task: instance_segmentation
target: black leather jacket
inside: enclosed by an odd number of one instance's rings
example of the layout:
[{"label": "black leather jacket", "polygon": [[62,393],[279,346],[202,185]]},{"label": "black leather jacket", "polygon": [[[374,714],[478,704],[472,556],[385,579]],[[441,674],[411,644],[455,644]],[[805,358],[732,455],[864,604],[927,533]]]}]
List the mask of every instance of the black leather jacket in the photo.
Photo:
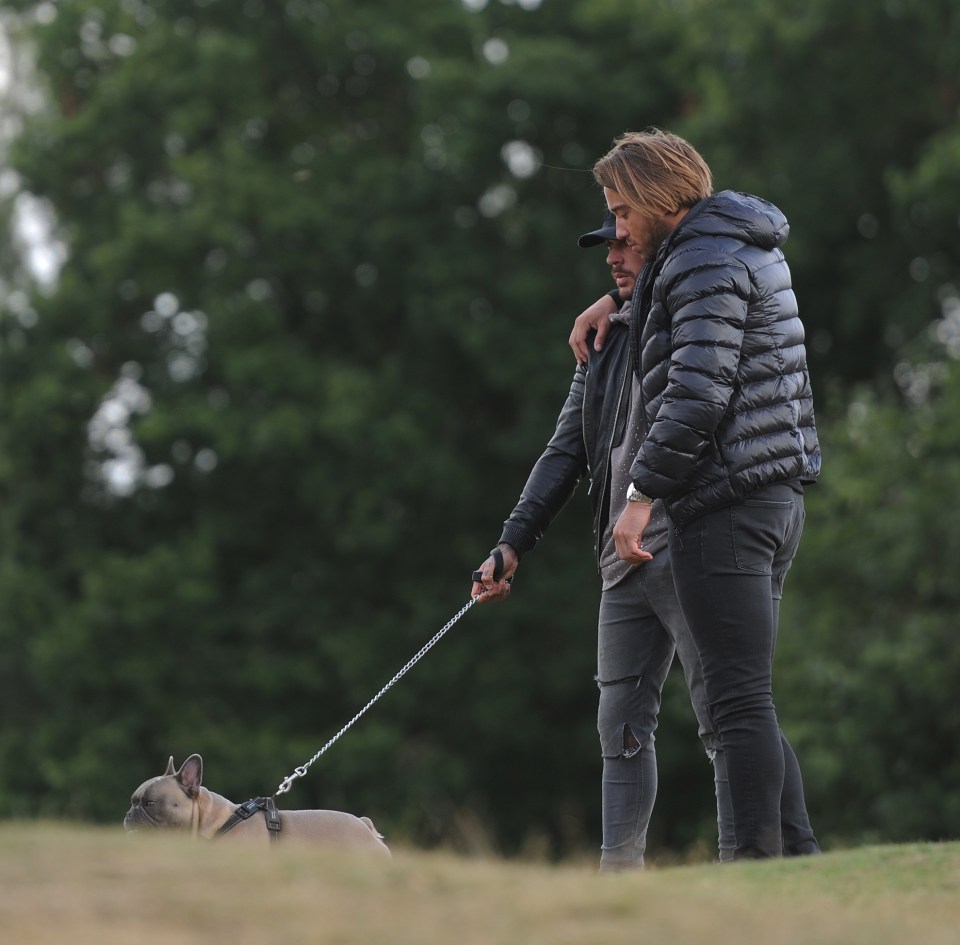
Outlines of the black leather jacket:
[{"label": "black leather jacket", "polygon": [[591,339],[588,365],[576,369],[567,399],[559,415],[555,431],[543,453],[532,469],[516,507],[506,521],[499,541],[509,544],[521,556],[533,548],[553,519],[571,498],[584,475],[589,475],[595,545],[599,561],[599,540],[609,507],[609,461],[612,448],[620,443],[626,423],[629,364],[628,327],[621,323],[613,323],[610,328],[602,352],[594,352]]}]

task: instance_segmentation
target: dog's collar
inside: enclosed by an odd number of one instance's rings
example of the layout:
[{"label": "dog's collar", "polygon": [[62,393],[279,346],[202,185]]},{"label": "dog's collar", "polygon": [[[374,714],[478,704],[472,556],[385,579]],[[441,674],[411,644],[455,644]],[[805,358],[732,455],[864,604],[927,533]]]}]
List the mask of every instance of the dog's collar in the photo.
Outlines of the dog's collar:
[{"label": "dog's collar", "polygon": [[272,797],[258,797],[249,800],[238,806],[230,817],[215,833],[214,839],[226,833],[241,822],[246,820],[259,811],[263,811],[267,828],[272,842],[278,841],[281,829],[281,820],[279,812]]}]

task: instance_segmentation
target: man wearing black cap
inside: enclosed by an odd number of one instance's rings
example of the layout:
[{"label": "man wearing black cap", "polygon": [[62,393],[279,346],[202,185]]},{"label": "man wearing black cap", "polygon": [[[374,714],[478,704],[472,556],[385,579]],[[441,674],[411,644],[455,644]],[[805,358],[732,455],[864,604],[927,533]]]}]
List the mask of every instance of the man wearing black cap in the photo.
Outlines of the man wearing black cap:
[{"label": "man wearing black cap", "polygon": [[[648,827],[657,791],[655,737],[662,687],[676,651],[683,667],[704,746],[714,766],[718,811],[720,859],[731,858],[735,843],[723,757],[707,713],[699,657],[677,601],[667,549],[666,515],[658,502],[645,535],[643,564],[628,564],[617,557],[612,529],[625,506],[630,464],[639,447],[633,432],[641,427],[631,415],[628,342],[632,292],[645,260],[616,236],[616,218],[607,211],[600,228],[578,238],[581,248],[605,244],[620,306],[601,352],[591,351],[588,361],[578,366],[554,434],[530,474],[517,505],[506,521],[497,546],[481,567],[471,592],[484,603],[505,599],[521,556],[532,549],[586,474],[590,479],[596,552],[602,588],[598,625],[598,726],[603,760],[601,872],[643,867]],[[493,574],[502,557],[502,573],[496,581]]]}]

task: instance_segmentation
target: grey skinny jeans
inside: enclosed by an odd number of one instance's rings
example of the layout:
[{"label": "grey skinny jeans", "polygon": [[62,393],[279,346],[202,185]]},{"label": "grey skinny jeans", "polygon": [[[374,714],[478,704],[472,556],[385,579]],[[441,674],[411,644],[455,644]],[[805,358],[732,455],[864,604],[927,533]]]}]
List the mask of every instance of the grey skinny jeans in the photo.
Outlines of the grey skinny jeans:
[{"label": "grey skinny jeans", "polygon": [[620,583],[602,592],[598,626],[598,684],[600,688],[598,726],[603,760],[601,873],[643,867],[647,833],[657,791],[655,739],[662,689],[675,653],[681,663],[707,757],[713,762],[718,812],[719,858],[731,859],[736,846],[732,808],[720,744],[708,712],[699,655],[680,608],[672,576],[669,553],[664,549],[648,562],[630,571]]}]

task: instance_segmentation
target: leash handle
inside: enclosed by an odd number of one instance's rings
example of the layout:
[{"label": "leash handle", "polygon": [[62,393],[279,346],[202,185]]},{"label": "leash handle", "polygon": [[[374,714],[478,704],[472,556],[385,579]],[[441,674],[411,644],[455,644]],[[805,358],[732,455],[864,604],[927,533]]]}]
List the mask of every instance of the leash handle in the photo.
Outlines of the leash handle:
[{"label": "leash handle", "polygon": [[[498,546],[491,550],[490,555],[494,560],[494,566],[493,577],[494,581],[499,581],[503,575],[504,567],[504,557]],[[482,575],[480,570],[472,572],[472,580],[476,583],[482,582]]]}]

